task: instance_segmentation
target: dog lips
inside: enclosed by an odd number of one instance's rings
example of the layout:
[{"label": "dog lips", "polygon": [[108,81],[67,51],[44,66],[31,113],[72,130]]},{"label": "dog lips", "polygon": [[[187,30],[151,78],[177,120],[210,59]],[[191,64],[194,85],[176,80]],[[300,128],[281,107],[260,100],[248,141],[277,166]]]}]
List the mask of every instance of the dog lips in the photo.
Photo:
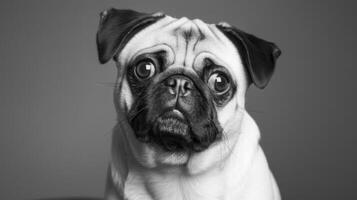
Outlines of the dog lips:
[{"label": "dog lips", "polygon": [[161,132],[176,135],[180,135],[184,136],[187,134],[188,130],[188,125],[180,120],[172,117],[168,118],[163,118],[159,117],[157,121],[157,130]]},{"label": "dog lips", "polygon": [[192,141],[189,126],[183,115],[180,111],[173,110],[165,113],[156,120],[154,127],[153,140],[165,149],[169,151],[181,151],[189,148],[191,141]]}]

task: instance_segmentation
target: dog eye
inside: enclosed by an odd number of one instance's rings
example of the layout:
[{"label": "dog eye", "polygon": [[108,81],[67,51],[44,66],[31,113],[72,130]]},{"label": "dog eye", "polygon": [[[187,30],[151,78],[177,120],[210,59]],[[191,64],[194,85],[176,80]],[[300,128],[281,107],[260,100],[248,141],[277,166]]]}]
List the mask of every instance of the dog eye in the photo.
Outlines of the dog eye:
[{"label": "dog eye", "polygon": [[144,61],[140,61],[135,67],[135,72],[136,76],[140,79],[147,79],[151,77],[155,74],[155,65],[153,61],[149,60],[142,60]]},{"label": "dog eye", "polygon": [[222,94],[226,92],[230,89],[230,84],[229,80],[224,74],[220,72],[216,72],[211,75],[208,80],[208,86],[214,91],[218,94]]}]

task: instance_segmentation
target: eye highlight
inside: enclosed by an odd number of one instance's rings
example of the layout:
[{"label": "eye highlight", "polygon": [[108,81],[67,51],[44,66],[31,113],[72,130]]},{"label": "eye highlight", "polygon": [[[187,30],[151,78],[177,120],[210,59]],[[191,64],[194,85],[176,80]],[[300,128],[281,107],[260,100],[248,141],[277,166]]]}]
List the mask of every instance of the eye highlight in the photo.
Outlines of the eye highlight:
[{"label": "eye highlight", "polygon": [[145,59],[137,63],[134,70],[135,74],[137,78],[142,80],[150,78],[155,74],[156,67],[154,62],[153,61],[149,59]]},{"label": "eye highlight", "polygon": [[211,74],[208,80],[208,84],[209,88],[217,94],[219,94],[217,95],[223,94],[230,90],[231,86],[229,79],[221,72],[216,72]]}]

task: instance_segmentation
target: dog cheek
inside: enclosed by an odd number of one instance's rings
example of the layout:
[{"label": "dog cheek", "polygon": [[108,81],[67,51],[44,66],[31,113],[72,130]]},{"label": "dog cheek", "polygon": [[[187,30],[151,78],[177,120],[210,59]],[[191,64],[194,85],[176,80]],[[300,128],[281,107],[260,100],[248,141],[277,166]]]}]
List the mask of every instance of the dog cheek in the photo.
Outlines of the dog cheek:
[{"label": "dog cheek", "polygon": [[172,102],[168,101],[169,98],[162,94],[165,94],[165,92],[163,88],[158,88],[154,87],[154,88],[149,87],[146,95],[147,107],[148,112],[147,115],[148,116],[147,121],[153,122],[164,110],[173,105],[174,102]]},{"label": "dog cheek", "polygon": [[231,101],[226,104],[226,106],[221,108],[217,110],[217,114],[218,122],[225,127],[228,122],[233,119],[234,119],[235,114],[242,108],[239,104],[238,98],[236,97],[235,97],[231,99]]},{"label": "dog cheek", "polygon": [[209,147],[210,144],[217,139],[220,139],[222,135],[222,129],[219,125],[212,122],[210,123],[208,123],[196,128],[197,127],[194,128],[195,130],[194,142],[198,143],[196,144],[198,145],[194,145],[194,149],[199,152]]},{"label": "dog cheek", "polygon": [[132,108],[133,102],[133,96],[131,90],[127,81],[126,76],[123,80],[123,81],[121,89],[120,98],[119,96],[121,108],[123,108],[128,111],[129,110]]}]

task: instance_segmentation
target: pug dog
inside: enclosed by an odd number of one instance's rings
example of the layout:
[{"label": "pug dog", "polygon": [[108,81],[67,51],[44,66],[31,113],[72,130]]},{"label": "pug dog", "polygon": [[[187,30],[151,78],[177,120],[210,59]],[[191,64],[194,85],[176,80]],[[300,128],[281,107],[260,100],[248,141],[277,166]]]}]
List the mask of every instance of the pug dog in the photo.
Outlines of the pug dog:
[{"label": "pug dog", "polygon": [[280,194],[277,184],[270,170],[265,156],[259,144],[260,132],[255,122],[245,109],[245,95],[248,87],[252,84],[263,89],[268,83],[274,71],[276,60],[281,53],[278,47],[274,44],[242,31],[226,23],[208,24],[198,19],[191,20],[185,17],[177,19],[161,13],[147,14],[129,10],[120,10],[112,8],[101,13],[99,27],[96,39],[99,61],[103,64],[113,59],[118,70],[114,92],[114,102],[117,114],[117,123],[113,131],[111,155],[111,161],[108,171],[105,199],[110,200],[237,200],[280,200]]}]

